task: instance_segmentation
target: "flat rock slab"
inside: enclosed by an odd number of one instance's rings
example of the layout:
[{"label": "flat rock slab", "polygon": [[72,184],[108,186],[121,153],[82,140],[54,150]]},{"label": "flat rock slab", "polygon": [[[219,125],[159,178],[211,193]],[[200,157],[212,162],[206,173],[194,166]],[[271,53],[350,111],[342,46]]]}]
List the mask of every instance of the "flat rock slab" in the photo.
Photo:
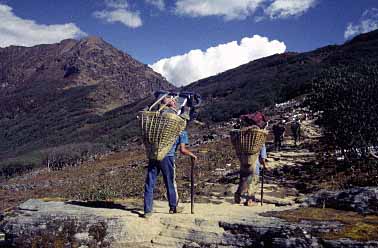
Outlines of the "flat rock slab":
[{"label": "flat rock slab", "polygon": [[6,216],[2,229],[6,233],[6,237],[11,239],[10,243],[17,247],[30,247],[37,245],[42,246],[46,244],[57,245],[57,242],[100,246],[107,246],[119,240],[126,243],[136,243],[149,241],[160,232],[160,225],[158,220],[151,220],[150,225],[146,225],[145,219],[139,218],[138,213],[132,210],[93,208],[60,202],[45,202],[38,200],[31,199],[19,206],[18,210],[14,211],[10,216]]},{"label": "flat rock slab", "polygon": [[[182,204],[186,208],[183,214],[168,215],[168,207],[166,202],[154,201],[154,214],[148,219],[141,218],[141,209],[131,206],[116,204],[110,208],[97,208],[84,206],[79,203],[72,204],[61,202],[48,202],[32,199],[20,205],[15,211],[6,216],[1,228],[5,233],[10,245],[17,247],[49,246],[57,246],[58,244],[97,247],[121,247],[125,246],[142,247],[170,246],[177,246],[191,243],[204,244],[244,246],[256,242],[250,235],[245,232],[253,227],[257,227],[256,238],[261,239],[268,228],[281,230],[287,223],[279,219],[271,217],[263,217],[257,214],[269,211],[287,210],[294,207],[279,207],[269,204],[263,206],[247,207],[228,203],[214,204],[195,204],[195,214],[190,214],[190,204]],[[241,228],[237,236],[231,233]]]},{"label": "flat rock slab", "polygon": [[[73,204],[61,202],[46,202],[32,199],[20,205],[18,209],[7,214],[4,221],[0,227],[5,233],[9,247],[205,247],[327,247],[322,244],[326,244],[332,247],[343,247],[343,242],[350,246],[354,241],[337,240],[330,243],[308,235],[314,229],[320,228],[329,225],[325,223],[290,223],[274,217],[263,217],[262,213],[295,209],[296,205],[279,207],[267,203],[262,206],[246,207],[225,202],[218,204],[195,204],[195,214],[190,214],[190,204],[181,203],[185,208],[184,213],[172,215],[168,214],[167,202],[154,201],[154,213],[150,218],[146,219],[140,217],[142,213],[137,204],[108,204],[108,208],[94,207],[88,207],[83,203],[77,202]],[[376,247],[372,241],[369,247]]]}]

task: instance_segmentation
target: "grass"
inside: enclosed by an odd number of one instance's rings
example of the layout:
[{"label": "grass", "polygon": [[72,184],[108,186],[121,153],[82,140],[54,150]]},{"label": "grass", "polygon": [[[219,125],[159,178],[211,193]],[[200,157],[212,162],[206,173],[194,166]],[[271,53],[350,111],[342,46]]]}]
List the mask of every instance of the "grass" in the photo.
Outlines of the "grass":
[{"label": "grass", "polygon": [[3,168],[14,165],[15,164],[19,164],[28,165],[26,164],[38,165],[42,164],[43,156],[44,155],[40,152],[39,151],[35,151],[19,156],[0,161],[0,168]]},{"label": "grass", "polygon": [[271,216],[280,218],[291,222],[298,223],[302,220],[313,221],[335,221],[343,223],[344,227],[339,231],[333,231],[326,233],[320,233],[318,234],[321,238],[333,240],[337,239],[346,238],[361,241],[365,241],[378,240],[378,215],[370,215],[366,216],[353,212],[324,208],[325,209],[317,208],[298,208],[300,209],[277,212],[271,212],[263,216]]}]

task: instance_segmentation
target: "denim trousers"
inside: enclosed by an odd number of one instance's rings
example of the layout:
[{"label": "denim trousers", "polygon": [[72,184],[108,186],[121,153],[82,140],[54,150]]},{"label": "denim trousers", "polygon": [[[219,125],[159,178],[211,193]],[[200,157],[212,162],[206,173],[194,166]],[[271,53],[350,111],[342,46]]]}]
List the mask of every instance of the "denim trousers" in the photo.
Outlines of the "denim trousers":
[{"label": "denim trousers", "polygon": [[144,193],[144,212],[147,213],[152,212],[153,208],[153,194],[155,185],[160,172],[162,172],[164,182],[167,192],[168,203],[170,208],[176,208],[178,200],[177,188],[175,180],[175,171],[174,156],[167,156],[161,161],[150,160],[148,166],[148,170],[145,182]]}]

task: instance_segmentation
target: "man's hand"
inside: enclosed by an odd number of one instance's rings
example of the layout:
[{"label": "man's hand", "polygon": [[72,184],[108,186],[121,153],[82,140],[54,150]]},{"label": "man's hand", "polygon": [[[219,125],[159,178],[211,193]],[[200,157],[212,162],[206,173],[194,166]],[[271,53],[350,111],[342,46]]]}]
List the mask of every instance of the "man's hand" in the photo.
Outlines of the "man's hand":
[{"label": "man's hand", "polygon": [[267,163],[267,159],[259,159],[260,164],[264,165],[263,166],[263,169],[266,169]]},{"label": "man's hand", "polygon": [[198,159],[198,157],[192,153],[191,154],[190,156],[192,160],[197,161]]},{"label": "man's hand", "polygon": [[185,144],[180,144],[180,152],[184,155],[190,156],[193,160],[194,158],[194,161],[198,160],[197,156],[193,154],[190,150],[186,148]]}]

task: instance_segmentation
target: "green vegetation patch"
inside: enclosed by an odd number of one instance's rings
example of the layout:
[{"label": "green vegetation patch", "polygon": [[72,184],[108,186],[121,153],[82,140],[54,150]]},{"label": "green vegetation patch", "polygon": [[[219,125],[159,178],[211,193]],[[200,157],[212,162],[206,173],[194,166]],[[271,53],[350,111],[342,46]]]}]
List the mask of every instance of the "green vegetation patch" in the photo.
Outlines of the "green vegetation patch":
[{"label": "green vegetation patch", "polygon": [[321,238],[334,240],[335,239],[348,238],[353,240],[364,241],[378,240],[378,215],[366,215],[368,216],[361,215],[355,212],[344,211],[327,208],[322,209],[320,208],[298,208],[300,209],[290,210],[279,212],[270,212],[263,215],[267,217],[275,217],[283,219],[290,222],[297,223],[304,220],[309,221],[335,221],[343,223],[344,227],[339,231],[333,231],[325,233],[317,233]]}]

